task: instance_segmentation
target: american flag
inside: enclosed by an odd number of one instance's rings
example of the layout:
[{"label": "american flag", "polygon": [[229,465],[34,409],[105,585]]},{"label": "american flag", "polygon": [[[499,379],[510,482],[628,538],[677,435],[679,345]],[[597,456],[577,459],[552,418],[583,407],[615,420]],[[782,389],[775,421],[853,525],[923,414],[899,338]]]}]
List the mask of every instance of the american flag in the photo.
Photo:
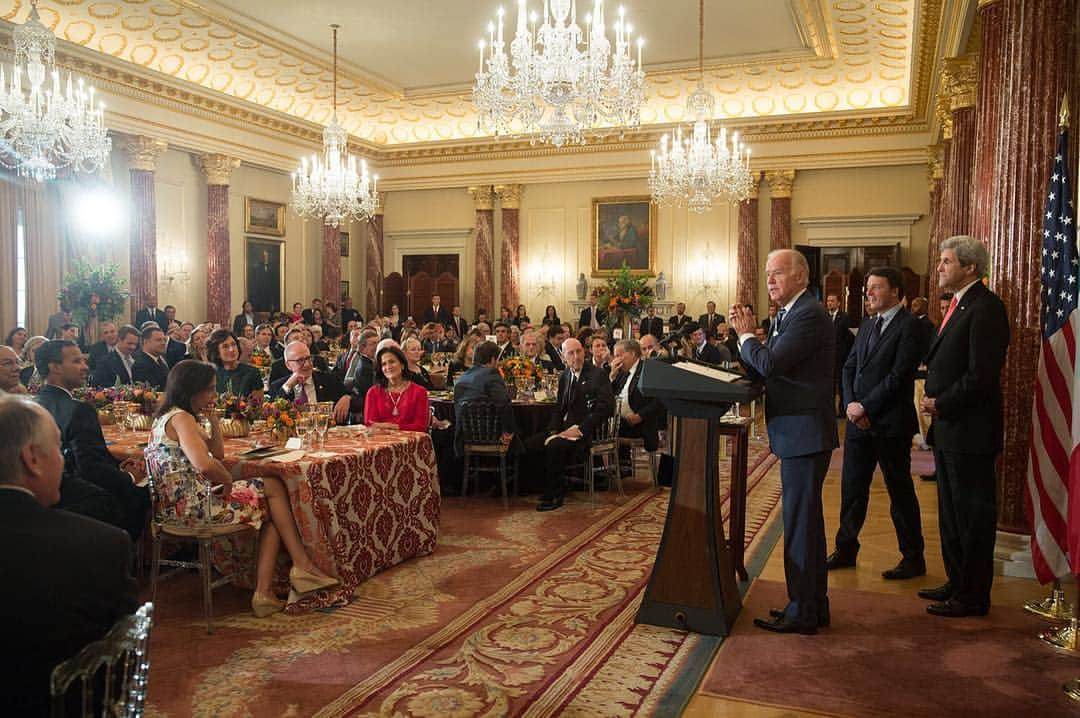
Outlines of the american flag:
[{"label": "american flag", "polygon": [[[1080,320],[1077,310],[1079,277],[1072,187],[1069,178],[1068,129],[1062,125],[1046,200],[1043,225],[1041,318],[1042,344],[1036,381],[1027,483],[1031,521],[1033,562],[1038,579],[1044,583],[1068,575],[1072,570],[1070,559],[1080,564],[1080,536],[1070,535],[1080,530],[1080,522],[1070,519],[1070,494],[1080,497],[1080,462],[1080,421],[1074,421],[1074,416],[1080,417],[1080,407],[1075,403],[1080,397],[1080,382],[1077,378],[1076,344]],[[1072,509],[1080,519],[1080,500],[1076,500]]]}]

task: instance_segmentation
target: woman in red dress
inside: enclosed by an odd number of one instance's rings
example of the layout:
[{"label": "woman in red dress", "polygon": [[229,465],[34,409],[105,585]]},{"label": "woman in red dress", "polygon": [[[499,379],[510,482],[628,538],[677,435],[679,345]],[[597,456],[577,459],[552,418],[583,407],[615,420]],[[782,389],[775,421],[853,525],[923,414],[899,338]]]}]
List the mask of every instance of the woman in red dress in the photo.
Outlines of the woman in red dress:
[{"label": "woman in red dress", "polygon": [[407,360],[403,352],[396,346],[387,346],[378,352],[376,359],[377,368],[374,385],[368,391],[365,398],[364,415],[365,422],[368,426],[379,429],[398,429],[412,431],[427,431],[430,418],[430,413],[427,389],[409,380],[405,370]]}]

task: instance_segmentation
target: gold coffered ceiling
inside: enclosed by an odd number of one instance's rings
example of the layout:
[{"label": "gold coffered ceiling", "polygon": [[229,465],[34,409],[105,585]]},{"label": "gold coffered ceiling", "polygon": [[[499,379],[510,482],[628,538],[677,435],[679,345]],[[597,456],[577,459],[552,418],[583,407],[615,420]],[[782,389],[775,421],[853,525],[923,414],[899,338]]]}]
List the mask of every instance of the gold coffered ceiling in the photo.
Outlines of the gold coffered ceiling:
[{"label": "gold coffered ceiling", "polygon": [[[338,111],[342,123],[354,136],[388,149],[432,142],[479,139],[468,89],[476,61],[473,47],[499,0],[355,0],[351,2],[263,0],[231,0],[218,4],[188,0],[42,0],[38,8],[43,20],[61,38],[116,59],[314,123],[327,124],[331,113],[327,22],[344,25]],[[706,84],[717,96],[721,117],[759,124],[913,115],[926,94],[918,78],[920,24],[930,23],[936,35],[938,17],[919,17],[928,7],[937,13],[941,1],[921,0],[708,0],[706,7]],[[696,3],[691,0],[623,0],[628,13],[647,40],[648,103],[642,115],[645,125],[664,125],[682,120],[686,96],[696,84]],[[30,9],[28,0],[0,0],[0,18],[21,23]],[[516,11],[515,0],[501,0],[511,10],[509,28]]]}]

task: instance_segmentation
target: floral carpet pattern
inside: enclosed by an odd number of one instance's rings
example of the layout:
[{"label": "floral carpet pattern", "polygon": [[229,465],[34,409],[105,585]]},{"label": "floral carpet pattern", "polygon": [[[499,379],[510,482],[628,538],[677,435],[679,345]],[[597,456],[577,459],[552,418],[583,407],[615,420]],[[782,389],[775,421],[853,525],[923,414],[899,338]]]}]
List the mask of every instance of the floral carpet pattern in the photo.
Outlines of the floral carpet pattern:
[{"label": "floral carpet pattern", "polygon": [[[152,716],[363,716],[402,715],[455,717],[519,715],[648,715],[700,639],[692,634],[633,623],[661,535],[669,491],[656,492],[641,479],[628,483],[628,497],[620,500],[610,491],[596,503],[571,499],[561,512],[535,513],[532,499],[520,498],[505,512],[497,498],[444,499],[439,545],[434,554],[401,564],[360,584],[350,605],[329,611],[259,620],[245,610],[246,592],[222,588],[222,618],[213,637],[201,632],[197,581],[179,581],[159,596],[162,618],[153,635],[150,701]],[[779,502],[779,478],[764,442],[751,443],[747,540],[750,548]]]}]

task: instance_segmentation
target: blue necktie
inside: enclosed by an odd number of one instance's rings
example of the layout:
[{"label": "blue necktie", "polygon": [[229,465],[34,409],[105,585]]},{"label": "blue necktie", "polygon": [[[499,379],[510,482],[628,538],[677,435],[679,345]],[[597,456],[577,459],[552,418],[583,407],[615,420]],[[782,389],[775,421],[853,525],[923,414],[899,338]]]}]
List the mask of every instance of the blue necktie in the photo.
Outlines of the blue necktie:
[{"label": "blue necktie", "polygon": [[778,310],[773,330],[773,334],[778,334],[782,320],[787,311],[786,308],[780,308]]}]

